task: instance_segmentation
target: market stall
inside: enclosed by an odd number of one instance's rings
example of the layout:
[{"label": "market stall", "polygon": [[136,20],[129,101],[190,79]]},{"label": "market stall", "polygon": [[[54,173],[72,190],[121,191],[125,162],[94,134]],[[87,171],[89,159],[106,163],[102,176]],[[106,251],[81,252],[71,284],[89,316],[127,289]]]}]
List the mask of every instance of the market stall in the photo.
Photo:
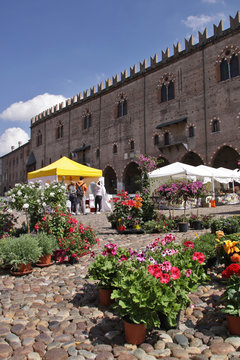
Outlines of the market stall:
[{"label": "market stall", "polygon": [[62,183],[69,184],[71,181],[76,182],[79,180],[80,176],[84,178],[84,182],[87,184],[88,190],[86,195],[88,208],[91,210],[94,206],[94,196],[91,192],[90,182],[91,183],[97,182],[101,177],[101,181],[104,182],[104,180],[102,177],[102,170],[97,169],[86,166],[78,163],[66,157],[63,157],[51,164],[32,172],[27,173],[28,182],[32,182],[41,181],[42,184],[49,183],[53,181],[64,182]]}]

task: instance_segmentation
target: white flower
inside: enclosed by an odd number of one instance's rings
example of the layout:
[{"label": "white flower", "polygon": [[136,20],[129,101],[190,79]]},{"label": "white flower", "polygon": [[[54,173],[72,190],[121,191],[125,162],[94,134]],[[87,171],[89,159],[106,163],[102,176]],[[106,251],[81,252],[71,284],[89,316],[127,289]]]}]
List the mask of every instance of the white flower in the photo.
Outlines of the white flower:
[{"label": "white flower", "polygon": [[7,212],[10,214],[13,212],[12,209],[7,209]]},{"label": "white flower", "polygon": [[42,206],[45,207],[46,205],[45,201],[44,203],[43,201]]},{"label": "white flower", "polygon": [[49,195],[49,196],[54,197],[55,196],[54,192],[51,192]]},{"label": "white flower", "polygon": [[49,188],[49,184],[47,183],[45,183],[45,188]]},{"label": "white flower", "polygon": [[23,204],[23,209],[28,209],[29,208],[29,204],[28,203],[24,203],[26,204]]},{"label": "white flower", "polygon": [[11,200],[14,204],[15,200],[13,197]]},{"label": "white flower", "polygon": [[37,201],[38,205],[40,202],[40,200],[38,198]]},{"label": "white flower", "polygon": [[11,198],[15,198],[15,194],[10,195],[13,197]]},{"label": "white flower", "polygon": [[22,192],[20,190],[18,190],[17,195],[20,195],[18,196],[22,195]]}]

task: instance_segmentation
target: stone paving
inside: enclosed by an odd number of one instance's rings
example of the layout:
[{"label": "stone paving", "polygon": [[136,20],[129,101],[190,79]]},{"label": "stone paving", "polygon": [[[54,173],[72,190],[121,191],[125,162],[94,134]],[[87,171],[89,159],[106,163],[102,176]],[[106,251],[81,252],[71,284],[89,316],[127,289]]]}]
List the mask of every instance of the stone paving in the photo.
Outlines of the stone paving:
[{"label": "stone paving", "polygon": [[[61,264],[55,264],[47,268],[34,268],[31,274],[21,277],[14,277],[4,270],[0,270],[0,359],[23,359],[36,360],[40,359],[53,360],[76,359],[83,360],[87,359],[106,360],[116,359],[121,360],[152,360],[159,359],[172,360],[181,359],[204,360],[215,360],[240,359],[240,337],[230,335],[227,330],[225,317],[218,308],[220,296],[223,290],[218,278],[211,274],[213,282],[205,286],[200,286],[197,293],[189,294],[194,305],[181,312],[179,328],[167,331],[156,329],[148,334],[145,343],[139,346],[125,344],[122,320],[109,309],[99,306],[97,289],[95,284],[86,278],[88,266],[92,260],[89,254],[83,257],[79,263],[74,265]],[[106,242],[115,242],[120,245],[140,249],[159,235],[119,235],[111,228],[104,214],[96,215],[89,214],[85,216],[81,215],[77,218],[86,225],[91,224],[99,233],[100,245],[95,251],[99,253]],[[223,216],[238,212],[239,206],[226,206],[213,209],[200,209],[206,213],[214,211]],[[175,233],[178,240],[195,237],[193,230],[186,233]],[[201,230],[198,234],[206,231]]]}]

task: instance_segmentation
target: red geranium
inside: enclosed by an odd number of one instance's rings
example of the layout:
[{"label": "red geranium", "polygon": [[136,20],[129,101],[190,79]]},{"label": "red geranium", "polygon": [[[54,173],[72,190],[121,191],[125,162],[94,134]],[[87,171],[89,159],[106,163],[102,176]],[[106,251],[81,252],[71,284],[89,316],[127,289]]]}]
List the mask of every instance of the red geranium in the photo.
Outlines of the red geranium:
[{"label": "red geranium", "polygon": [[224,271],[223,269],[222,276],[224,278],[229,278],[233,275],[235,275],[239,276],[240,274],[240,265],[236,264],[233,264],[229,265]]},{"label": "red geranium", "polygon": [[193,260],[197,260],[199,263],[200,264],[204,262],[205,258],[204,254],[203,254],[200,252],[195,252],[192,257]]},{"label": "red geranium", "polygon": [[177,280],[180,276],[181,275],[180,270],[176,267],[172,267],[171,270],[171,278],[174,278],[172,279]]},{"label": "red geranium", "polygon": [[184,247],[185,246],[189,248],[194,248],[194,243],[190,241],[185,241],[184,243]]}]

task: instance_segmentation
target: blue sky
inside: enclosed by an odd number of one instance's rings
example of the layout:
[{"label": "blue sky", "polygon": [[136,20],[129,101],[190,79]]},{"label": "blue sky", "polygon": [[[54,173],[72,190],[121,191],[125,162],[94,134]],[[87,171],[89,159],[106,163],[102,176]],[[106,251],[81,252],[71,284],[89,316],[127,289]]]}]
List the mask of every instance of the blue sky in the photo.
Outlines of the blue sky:
[{"label": "blue sky", "polygon": [[170,54],[173,54],[173,45],[179,41],[184,49],[184,39],[193,34],[196,43],[198,39],[198,30],[202,32],[206,26],[210,37],[213,33],[213,24],[218,25],[219,21],[223,18],[225,28],[229,28],[229,15],[235,18],[236,12],[240,9],[239,0],[120,0],[0,0],[0,42],[1,46],[0,65],[0,84],[1,88],[0,105],[0,156],[10,151],[11,145],[17,146],[18,141],[26,142],[30,134],[30,121],[31,117],[50,107],[91,87],[127,69],[145,59],[150,63],[150,57],[157,53],[161,61],[161,51],[170,48]]}]

